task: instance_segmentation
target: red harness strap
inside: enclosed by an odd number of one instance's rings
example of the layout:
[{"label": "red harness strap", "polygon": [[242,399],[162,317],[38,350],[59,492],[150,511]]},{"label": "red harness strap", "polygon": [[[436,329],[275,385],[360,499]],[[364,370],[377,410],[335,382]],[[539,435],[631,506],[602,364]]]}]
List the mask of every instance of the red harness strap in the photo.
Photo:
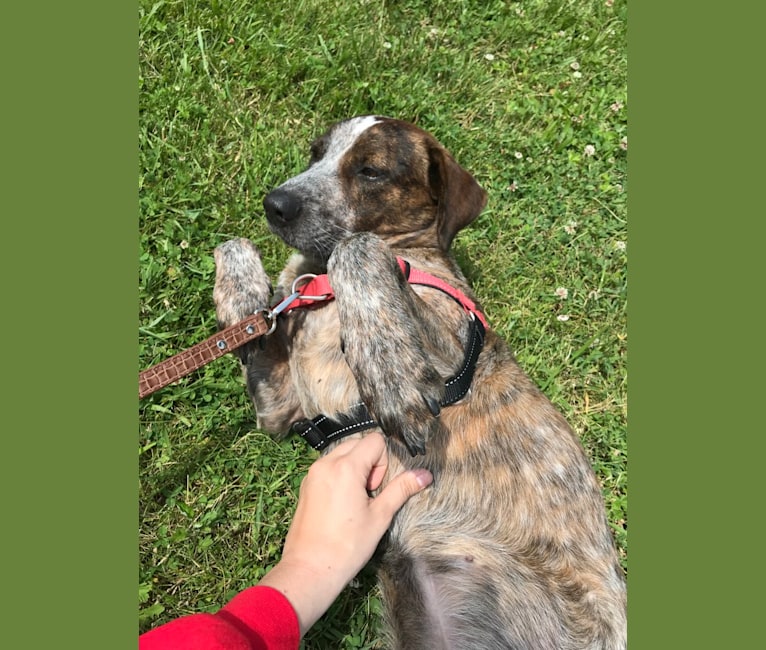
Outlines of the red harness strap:
[{"label": "red harness strap", "polygon": [[[306,307],[334,299],[334,292],[329,282],[327,274],[318,275],[308,274],[296,279],[292,286],[293,294],[300,294],[279,310],[286,311],[297,308]],[[435,288],[447,294],[462,306],[467,312],[472,313],[480,320],[484,327],[489,328],[486,318],[473,301],[468,298],[464,293],[442,280],[428,273],[412,267],[403,258],[397,258],[400,267],[409,283]],[[306,280],[304,284],[300,285],[302,280]]]},{"label": "red harness strap", "polygon": [[411,268],[409,264],[401,258],[396,258],[409,283],[435,288],[447,294],[462,306],[467,312],[472,313],[480,320],[486,329],[488,325],[486,318],[473,301],[468,298],[464,293],[448,284],[447,282],[425,272],[415,268]]}]

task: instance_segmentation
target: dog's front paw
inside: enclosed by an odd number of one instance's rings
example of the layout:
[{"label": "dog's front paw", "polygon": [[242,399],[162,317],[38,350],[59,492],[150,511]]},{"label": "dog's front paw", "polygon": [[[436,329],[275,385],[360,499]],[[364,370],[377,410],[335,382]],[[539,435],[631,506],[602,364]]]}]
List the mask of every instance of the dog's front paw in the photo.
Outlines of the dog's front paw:
[{"label": "dog's front paw", "polygon": [[385,434],[402,442],[412,456],[425,454],[427,445],[429,441],[440,435],[445,435],[442,424],[438,418],[439,403],[431,398],[424,398],[420,404],[413,404],[398,411],[381,412],[378,416],[378,421]]},{"label": "dog's front paw", "polygon": [[383,240],[371,233],[358,233],[347,238],[337,245],[328,263],[328,274],[335,291],[345,358],[356,379],[361,397],[385,434],[403,443],[412,455],[424,454],[428,440],[442,433],[443,427],[438,418],[445,389],[444,381],[432,363],[433,352],[421,313],[422,303],[408,286],[393,252]]},{"label": "dog's front paw", "polygon": [[363,398],[383,431],[386,435],[403,443],[412,456],[425,454],[428,441],[440,435],[446,435],[440,420],[440,403],[444,395],[444,382],[433,369],[424,367],[417,377],[400,378],[400,381],[388,381],[382,377],[374,390],[366,390],[360,386]]},{"label": "dog's front paw", "polygon": [[268,306],[271,293],[271,283],[262,266],[260,252],[254,244],[245,238],[237,238],[226,242],[215,248],[214,255],[216,270],[216,276],[213,294],[219,328],[225,328],[243,319],[258,309]]}]

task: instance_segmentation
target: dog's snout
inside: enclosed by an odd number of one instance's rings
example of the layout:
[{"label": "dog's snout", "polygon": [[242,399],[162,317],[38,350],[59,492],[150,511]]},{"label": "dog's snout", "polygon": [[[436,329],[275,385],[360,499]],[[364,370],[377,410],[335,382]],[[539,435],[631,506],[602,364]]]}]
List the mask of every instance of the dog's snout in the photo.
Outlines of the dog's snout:
[{"label": "dog's snout", "polygon": [[292,221],[298,216],[300,209],[300,201],[294,194],[281,188],[277,188],[269,193],[264,199],[263,204],[267,219],[273,223],[283,223]]}]

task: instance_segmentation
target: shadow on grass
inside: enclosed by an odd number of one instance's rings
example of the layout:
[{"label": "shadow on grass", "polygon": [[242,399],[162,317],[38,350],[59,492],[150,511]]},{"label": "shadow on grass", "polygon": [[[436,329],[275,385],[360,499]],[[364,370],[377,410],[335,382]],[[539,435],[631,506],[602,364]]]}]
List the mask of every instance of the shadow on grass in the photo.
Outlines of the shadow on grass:
[{"label": "shadow on grass", "polygon": [[326,650],[330,648],[363,648],[372,650],[385,647],[383,643],[383,631],[381,615],[381,606],[378,589],[375,564],[371,562],[341,594],[326,613],[306,635],[301,645],[301,650]]}]

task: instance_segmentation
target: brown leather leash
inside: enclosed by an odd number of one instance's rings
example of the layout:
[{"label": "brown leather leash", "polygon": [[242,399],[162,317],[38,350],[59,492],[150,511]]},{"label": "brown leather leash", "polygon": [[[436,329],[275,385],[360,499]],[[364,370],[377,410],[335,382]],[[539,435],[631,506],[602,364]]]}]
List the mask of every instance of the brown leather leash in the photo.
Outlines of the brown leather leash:
[{"label": "brown leather leash", "polygon": [[210,362],[260,337],[273,333],[277,325],[277,317],[284,311],[299,306],[303,307],[332,298],[328,295],[306,295],[306,288],[312,279],[318,277],[313,274],[306,274],[295,279],[291,288],[292,293],[272,307],[259,310],[242,320],[220,331],[216,334],[172,357],[139,373],[139,400],[191,373]]},{"label": "brown leather leash", "polygon": [[246,343],[269,333],[274,326],[268,312],[256,312],[245,319],[223,330],[195,345],[139,373],[139,400],[190,374],[204,365],[240,347]]}]

